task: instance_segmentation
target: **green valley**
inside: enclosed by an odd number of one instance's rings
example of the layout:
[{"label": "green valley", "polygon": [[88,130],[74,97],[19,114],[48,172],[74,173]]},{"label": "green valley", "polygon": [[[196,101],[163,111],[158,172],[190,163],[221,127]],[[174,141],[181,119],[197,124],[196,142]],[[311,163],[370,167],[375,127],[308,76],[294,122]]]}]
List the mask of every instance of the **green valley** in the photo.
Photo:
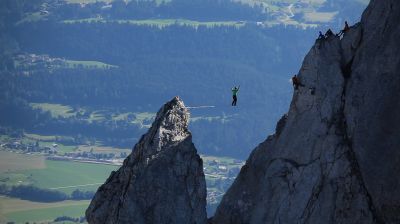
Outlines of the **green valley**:
[{"label": "green valley", "polygon": [[[191,113],[189,128],[193,136],[193,141],[203,161],[207,184],[208,215],[211,216],[226,190],[231,184],[253,148],[274,132],[276,122],[287,110],[293,91],[289,78],[298,72],[301,61],[320,32],[332,28],[336,33],[342,28],[344,20],[354,23],[368,1],[362,0],[220,0],[149,0],[130,1],[120,0],[1,0],[0,8],[0,222],[51,222],[61,216],[61,223],[83,222],[84,211],[96,190],[130,153],[132,148],[151,125],[160,106],[175,96],[180,96]],[[231,107],[231,87],[241,85],[237,107]]]},{"label": "green valley", "polygon": [[[60,150],[56,158],[54,153],[38,152],[27,152],[23,146],[29,142],[19,139],[12,139],[3,136],[3,140],[0,150],[0,193],[4,194],[5,185],[9,188],[21,186],[33,186],[37,188],[60,192],[67,195],[73,196],[81,192],[90,192],[94,193],[99,186],[104,182],[112,171],[118,169],[121,163],[123,158],[119,160],[114,159],[110,160],[105,159],[93,160],[86,158],[72,158]],[[76,218],[84,217],[84,211],[88,205],[88,200],[77,199],[71,200],[57,200],[53,202],[41,202],[40,199],[16,199],[17,195],[13,195],[13,197],[0,197],[0,206],[1,216],[6,221],[13,221],[17,223],[24,223],[27,221],[51,221],[59,217],[66,216]],[[243,161],[226,157],[218,157],[202,155],[207,184],[207,191],[208,209],[213,210],[221,199],[223,194],[232,182],[243,164]],[[127,156],[130,150],[126,149],[119,149],[96,146],[75,146],[73,152],[82,152],[104,154],[114,153],[118,152]],[[46,142],[54,144],[54,139],[47,136],[40,136],[33,134],[27,134],[27,139],[43,139],[38,141],[40,145]],[[19,142],[20,144],[8,145],[9,142]],[[57,150],[61,147],[58,145]]]}]

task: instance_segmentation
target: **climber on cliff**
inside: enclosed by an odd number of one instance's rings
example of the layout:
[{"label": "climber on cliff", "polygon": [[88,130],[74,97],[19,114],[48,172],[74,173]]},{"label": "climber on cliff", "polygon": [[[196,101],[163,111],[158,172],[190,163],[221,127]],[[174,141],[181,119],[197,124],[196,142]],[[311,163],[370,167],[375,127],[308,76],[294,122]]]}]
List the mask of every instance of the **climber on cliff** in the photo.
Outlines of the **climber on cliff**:
[{"label": "climber on cliff", "polygon": [[336,35],[340,37],[340,36],[344,35],[344,33],[348,31],[349,29],[350,31],[350,28],[347,21],[345,21],[345,25],[344,28]]},{"label": "climber on cliff", "polygon": [[318,40],[324,40],[325,38],[325,36],[321,33],[323,32],[319,31],[319,35]]},{"label": "climber on cliff", "polygon": [[231,89],[232,93],[233,102],[232,100],[232,106],[236,106],[237,100],[237,94],[240,88],[240,84],[237,88],[235,85],[235,87]]},{"label": "climber on cliff", "polygon": [[297,76],[298,75],[294,75],[292,78],[292,83],[295,90],[299,90],[298,89],[299,86],[304,87],[304,85],[302,84]]}]

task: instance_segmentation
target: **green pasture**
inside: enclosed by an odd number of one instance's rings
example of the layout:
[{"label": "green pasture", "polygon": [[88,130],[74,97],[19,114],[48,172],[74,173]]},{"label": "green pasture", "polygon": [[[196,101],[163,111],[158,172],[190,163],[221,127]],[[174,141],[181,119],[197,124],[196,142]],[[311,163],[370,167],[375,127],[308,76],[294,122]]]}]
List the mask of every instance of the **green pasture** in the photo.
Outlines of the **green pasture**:
[{"label": "green pasture", "polygon": [[[99,164],[83,163],[67,161],[59,161],[45,160],[45,156],[29,155],[0,151],[0,164],[4,164],[5,167],[11,167],[10,163],[14,165],[13,169],[3,170],[0,174],[0,183],[9,185],[28,184],[32,184],[41,188],[52,189],[69,194],[76,189],[84,191],[95,191],[101,183],[107,179],[112,171],[118,169],[118,166]],[[82,217],[90,201],[66,201],[50,203],[33,202],[14,198],[0,197],[0,222],[14,221],[15,223],[36,222],[44,222],[51,221],[60,216]],[[201,155],[208,172],[212,171],[212,173],[206,175],[206,179],[209,192],[216,192],[218,195],[223,193],[221,187],[218,182],[224,175],[220,173],[214,173],[218,168],[219,165],[224,165],[230,168],[239,166],[243,163],[228,157],[218,157]],[[209,163],[217,161],[218,165],[214,165]],[[7,160],[9,164],[3,163]],[[105,148],[102,151],[111,149]]]},{"label": "green pasture", "polygon": [[[57,190],[68,194],[77,189],[84,191],[95,191],[101,183],[104,183],[112,171],[118,169],[118,166],[103,164],[86,163],[67,161],[60,161],[44,160],[43,156],[41,160],[28,158],[34,155],[15,154],[15,156],[0,156],[0,163],[13,163],[14,166],[10,169],[3,168],[0,174],[0,183],[9,185],[30,184],[41,188]],[[4,155],[3,151],[0,155]],[[15,163],[11,160],[14,159]]]},{"label": "green pasture", "polygon": [[[3,167],[3,172],[0,173],[0,182],[10,185],[23,184],[32,184],[38,187],[42,188],[58,190],[68,194],[77,189],[88,191],[95,191],[101,183],[105,181],[113,170],[117,170],[118,166],[103,164],[83,163],[79,162],[44,160],[44,157],[6,152],[2,152],[0,159],[0,163],[11,163],[14,165],[13,169],[8,170]],[[233,159],[224,157],[215,157],[201,155],[205,166],[209,170],[215,170],[218,168],[210,165],[210,161],[217,161],[219,165],[225,165],[229,169],[235,167],[240,167],[243,163],[235,163]],[[209,180],[216,179],[212,177],[208,177]],[[15,160],[14,164],[11,160]]]},{"label": "green pasture", "polygon": [[73,108],[69,106],[65,105],[58,104],[42,103],[30,103],[30,106],[34,109],[39,109],[43,111],[48,112],[50,113],[52,117],[57,118],[59,117],[66,118],[72,117],[76,115],[76,112],[74,112]]},{"label": "green pasture", "polygon": [[34,209],[23,211],[13,212],[6,215],[7,219],[10,220],[14,221],[18,223],[23,223],[27,221],[52,221],[57,217],[64,216],[75,217],[79,217],[84,216],[84,213],[88,206],[88,203],[86,203],[82,205],[75,205],[59,207],[48,208],[40,209]]},{"label": "green pasture", "polygon": [[25,137],[27,137],[29,139],[40,141],[56,141],[57,137],[58,136],[48,135],[40,135],[36,134],[24,133]]},{"label": "green pasture", "polygon": [[[44,156],[38,155],[33,155],[21,154],[5,151],[0,151],[0,183],[7,181],[12,181],[18,184],[18,181],[22,181],[26,179],[26,176],[20,173],[20,171],[25,170],[37,169],[41,169],[45,168],[45,160]],[[1,176],[5,173],[9,173],[10,177],[8,180],[6,176]]]},{"label": "green pasture", "polygon": [[1,223],[9,222],[22,223],[31,222],[29,223],[38,222],[36,223],[53,221],[57,217],[63,216],[76,217],[80,217],[84,216],[84,213],[90,202],[89,200],[75,201],[68,201],[49,203],[34,202],[23,200],[5,197],[0,197],[0,207],[1,209],[0,214],[3,220],[0,220]]},{"label": "green pasture", "polygon": [[[30,103],[30,106],[34,109],[38,109],[45,112],[49,112],[52,118],[68,118],[73,119],[77,117],[78,112],[80,114],[86,113],[89,115],[84,118],[77,118],[86,120],[91,123],[94,122],[101,122],[107,120],[107,115],[114,121],[119,121],[128,120],[128,116],[131,116],[133,119],[128,122],[136,124],[142,127],[148,128],[155,117],[155,113],[145,112],[128,112],[116,113],[109,109],[104,110],[93,110],[89,108],[79,108],[79,112],[70,105],[66,105],[46,103]],[[37,140],[50,141],[53,139],[55,140],[57,136],[44,136],[29,134],[26,137]]]},{"label": "green pasture", "polygon": [[20,173],[30,177],[33,184],[37,187],[57,190],[68,194],[77,189],[88,191],[95,191],[99,187],[100,183],[104,183],[112,171],[118,169],[118,166],[102,164],[97,164],[63,161],[56,161],[46,160],[46,169],[31,170],[27,170]]}]

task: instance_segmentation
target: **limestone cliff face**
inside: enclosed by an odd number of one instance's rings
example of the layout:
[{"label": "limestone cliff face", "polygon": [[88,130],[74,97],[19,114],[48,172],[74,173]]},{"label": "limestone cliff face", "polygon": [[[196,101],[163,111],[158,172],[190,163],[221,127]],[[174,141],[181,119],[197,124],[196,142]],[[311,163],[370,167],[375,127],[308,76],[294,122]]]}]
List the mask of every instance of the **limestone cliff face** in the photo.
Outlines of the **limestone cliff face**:
[{"label": "limestone cliff face", "polygon": [[[400,79],[400,0],[372,0],[364,14],[361,23],[355,25],[347,32],[342,40],[334,35],[326,40],[318,40],[305,58],[298,77],[305,86],[294,93],[289,111],[278,123],[276,132],[254,150],[232,186],[225,195],[213,218],[214,224],[237,223],[372,223],[400,223]],[[310,88],[315,88],[315,93],[311,94]]]},{"label": "limestone cliff face", "polygon": [[133,152],[124,162],[123,166],[117,171],[112,173],[106,182],[100,187],[86,212],[86,216],[89,223],[124,223],[147,224],[180,223],[203,224],[207,222],[206,209],[206,185],[202,162],[192,142],[191,134],[188,130],[189,114],[182,101],[176,97],[162,107],[158,113],[154,122],[147,134],[143,135],[139,142],[135,146]]}]

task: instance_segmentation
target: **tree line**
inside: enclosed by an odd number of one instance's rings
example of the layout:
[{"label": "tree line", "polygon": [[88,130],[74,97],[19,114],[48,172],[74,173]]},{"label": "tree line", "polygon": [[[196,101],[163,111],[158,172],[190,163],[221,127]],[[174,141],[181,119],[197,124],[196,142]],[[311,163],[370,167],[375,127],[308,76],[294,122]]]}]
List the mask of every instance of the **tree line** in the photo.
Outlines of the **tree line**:
[{"label": "tree line", "polygon": [[78,189],[75,190],[69,195],[59,191],[47,189],[40,188],[32,185],[21,185],[9,186],[1,183],[0,188],[0,194],[5,195],[10,197],[19,198],[25,200],[33,201],[38,202],[56,202],[66,200],[89,200],[93,198],[95,192],[91,191],[82,191]]},{"label": "tree line", "polygon": [[[156,112],[162,104],[177,95],[181,96],[187,105],[216,105],[219,109],[194,112],[196,116],[212,117],[235,116],[226,122],[203,120],[193,123],[192,127],[203,153],[244,158],[255,142],[261,141],[266,131],[273,130],[275,122],[286,109],[290,94],[290,84],[287,80],[300,62],[303,52],[310,46],[303,40],[311,32],[289,27],[262,28],[251,23],[240,28],[224,26],[209,27],[201,26],[197,28],[175,25],[162,28],[114,23],[86,23],[64,24],[45,21],[40,22],[21,24],[13,29],[12,33],[22,51],[75,60],[94,60],[119,66],[111,69],[89,69],[81,68],[39,69],[26,72],[18,70],[3,70],[0,79],[0,96],[1,124],[50,135],[62,135],[75,136],[79,134],[85,137],[100,139],[108,145],[130,148],[145,130],[127,121],[114,121],[110,119],[100,122],[88,122],[77,117],[65,118],[53,118],[48,114],[29,108],[29,102],[42,103],[56,103],[79,107],[83,106],[98,109],[111,108],[115,110],[139,112]],[[233,111],[228,107],[231,99],[230,88],[237,83],[242,85],[239,100],[240,109]],[[250,134],[242,138],[233,137],[237,132],[238,128]]]}]

